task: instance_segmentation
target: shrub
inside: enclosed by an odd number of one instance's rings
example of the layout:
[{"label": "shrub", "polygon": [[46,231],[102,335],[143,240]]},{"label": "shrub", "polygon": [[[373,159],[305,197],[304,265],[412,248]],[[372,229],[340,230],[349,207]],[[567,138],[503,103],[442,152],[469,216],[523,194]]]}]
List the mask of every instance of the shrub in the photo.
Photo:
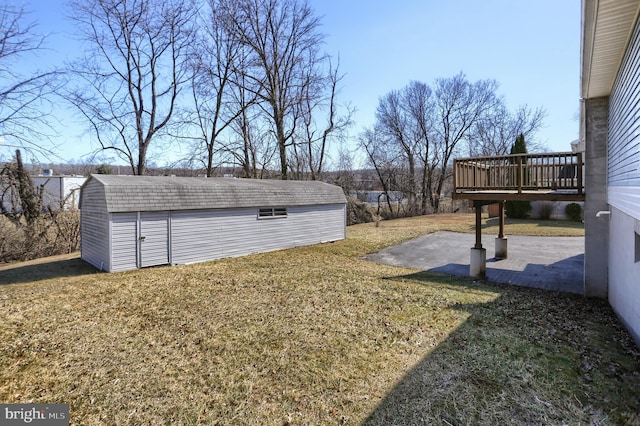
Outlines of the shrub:
[{"label": "shrub", "polygon": [[348,212],[347,219],[347,225],[351,225],[355,224],[372,222],[374,219],[372,214],[367,205],[363,202],[355,198],[348,197],[348,203],[347,208]]},{"label": "shrub", "polygon": [[62,210],[46,213],[26,225],[23,220],[17,222],[11,221],[0,215],[0,263],[29,260],[49,256],[75,252],[79,247],[80,214],[78,210],[63,211]]},{"label": "shrub", "polygon": [[505,214],[510,218],[516,218],[520,219],[528,217],[532,207],[530,201],[505,201]]},{"label": "shrub", "polygon": [[542,202],[538,204],[539,210],[539,215],[540,219],[544,220],[548,220],[551,218],[553,211],[553,203],[547,202]]},{"label": "shrub", "polygon": [[576,221],[581,221],[582,219],[582,208],[579,204],[575,203],[571,203],[566,206],[565,211],[567,215],[571,220]]}]

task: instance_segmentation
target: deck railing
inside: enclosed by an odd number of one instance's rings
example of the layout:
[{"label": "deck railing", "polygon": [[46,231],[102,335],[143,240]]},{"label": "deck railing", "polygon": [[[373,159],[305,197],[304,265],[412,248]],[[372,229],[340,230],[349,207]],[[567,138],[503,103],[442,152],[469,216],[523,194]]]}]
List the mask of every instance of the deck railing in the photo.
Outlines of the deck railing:
[{"label": "deck railing", "polygon": [[533,154],[519,154],[490,157],[479,157],[459,159],[454,159],[454,191],[514,191],[545,190],[549,191],[564,190],[577,190],[578,195],[583,193],[583,164],[582,153],[563,153]]}]

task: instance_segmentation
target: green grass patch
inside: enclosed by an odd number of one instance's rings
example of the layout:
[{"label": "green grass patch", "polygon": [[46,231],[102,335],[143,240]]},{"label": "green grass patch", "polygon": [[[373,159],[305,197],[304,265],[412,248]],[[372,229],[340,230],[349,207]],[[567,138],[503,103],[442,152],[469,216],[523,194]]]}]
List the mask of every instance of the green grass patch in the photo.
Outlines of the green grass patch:
[{"label": "green grass patch", "polygon": [[[552,292],[490,284],[361,261],[363,255],[419,235],[440,230],[471,232],[472,215],[440,215],[352,226],[345,241],[192,265],[149,269],[110,274],[98,273],[75,258],[45,261],[0,268],[0,362],[0,401],[69,403],[72,424],[256,424],[620,424],[640,421],[640,353],[605,302]],[[521,232],[541,232],[534,222],[508,224]],[[568,227],[563,232],[579,234],[580,230]]]}]

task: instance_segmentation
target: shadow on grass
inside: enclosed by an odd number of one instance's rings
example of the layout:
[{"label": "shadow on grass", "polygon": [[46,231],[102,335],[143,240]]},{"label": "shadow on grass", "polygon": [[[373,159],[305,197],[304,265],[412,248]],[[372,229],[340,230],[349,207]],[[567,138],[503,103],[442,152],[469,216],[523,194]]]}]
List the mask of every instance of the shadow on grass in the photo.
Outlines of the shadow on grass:
[{"label": "shadow on grass", "polygon": [[72,259],[56,260],[52,261],[26,265],[0,270],[0,285],[5,285],[32,282],[65,277],[73,277],[96,273],[97,270],[91,265],[77,258]]},{"label": "shadow on grass", "polygon": [[490,284],[425,272],[420,272],[386,279],[413,282],[422,286],[455,289],[465,292],[487,292],[496,296],[486,303],[455,304],[449,308],[466,315],[466,320],[423,358],[403,377],[368,416],[363,424],[380,425],[405,424],[626,424],[640,422],[640,353],[629,335],[620,324],[606,301],[547,291]]}]

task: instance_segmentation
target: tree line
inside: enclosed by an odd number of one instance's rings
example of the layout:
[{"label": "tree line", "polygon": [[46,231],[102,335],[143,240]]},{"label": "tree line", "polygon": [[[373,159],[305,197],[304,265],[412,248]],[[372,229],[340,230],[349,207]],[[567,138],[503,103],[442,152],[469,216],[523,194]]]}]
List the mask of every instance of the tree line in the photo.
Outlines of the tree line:
[{"label": "tree line", "polygon": [[[494,80],[469,81],[463,73],[451,77],[436,79],[432,86],[418,81],[411,82],[402,89],[394,90],[381,97],[377,106],[375,124],[359,136],[358,143],[367,156],[368,163],[376,172],[380,185],[384,192],[399,191],[407,195],[407,215],[425,214],[429,211],[438,211],[445,183],[452,175],[450,164],[454,156],[486,156],[507,154],[518,135],[530,137],[538,131],[546,114],[543,108],[532,109],[525,105],[510,113],[503,97],[498,95],[498,83]],[[535,140],[530,145],[537,149],[543,149]]]},{"label": "tree line", "polygon": [[[244,178],[320,179],[327,174],[329,150],[345,137],[352,124],[353,108],[337,100],[342,77],[339,60],[322,51],[324,36],[320,30],[321,20],[305,0],[72,0],[68,9],[86,49],[78,60],[55,69],[25,77],[11,71],[10,62],[29,52],[41,49],[45,39],[37,36],[25,10],[8,4],[0,6],[0,26],[6,33],[0,48],[0,129],[4,137],[0,144],[42,153],[42,130],[52,126],[43,109],[55,94],[70,103],[83,118],[102,151],[127,162],[131,174],[147,174],[155,156],[174,151],[177,143],[188,148],[189,155],[180,162],[179,167],[203,170],[208,177],[229,164],[239,167]],[[379,189],[406,193],[410,215],[438,209],[440,195],[450,174],[448,167],[453,156],[506,154],[516,135],[522,133],[535,145],[534,135],[541,125],[546,112],[523,106],[511,112],[497,92],[499,84],[493,80],[470,81],[462,74],[437,80],[431,85],[416,81],[380,97],[374,125],[357,136],[357,150],[366,156],[367,167],[374,171]],[[341,150],[335,169],[353,168],[353,154]]]}]

